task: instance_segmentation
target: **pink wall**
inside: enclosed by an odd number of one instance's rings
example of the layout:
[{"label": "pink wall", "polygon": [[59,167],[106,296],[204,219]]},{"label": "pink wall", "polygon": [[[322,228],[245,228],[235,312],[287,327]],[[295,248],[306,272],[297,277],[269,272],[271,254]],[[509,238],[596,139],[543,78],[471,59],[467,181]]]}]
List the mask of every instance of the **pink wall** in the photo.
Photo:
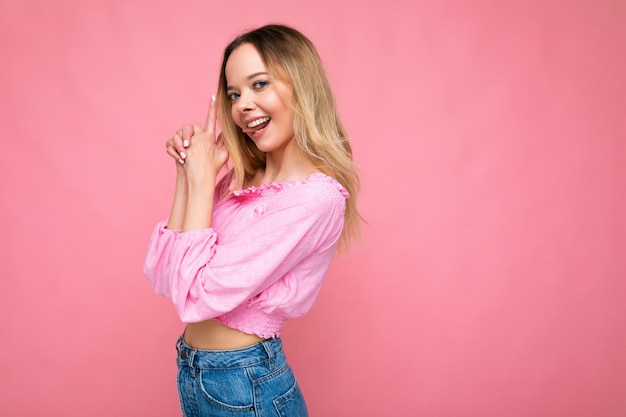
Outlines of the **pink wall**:
[{"label": "pink wall", "polygon": [[292,24],[312,37],[328,67],[362,172],[361,212],[368,221],[362,245],[336,261],[317,305],[307,317],[288,323],[283,336],[314,416],[479,416],[614,417],[626,415],[625,238],[626,140],[626,1],[609,1],[316,1],[306,5],[285,0],[227,2],[189,1],[181,3],[132,0],[86,1],[4,1],[0,4],[0,92],[3,145],[0,154],[3,232],[1,263],[0,416],[179,416],[175,386],[174,342],[182,327],[168,301],[153,294],[140,270],[152,225],[168,213],[174,172],[162,144],[180,124],[201,120],[216,82],[221,49],[240,29],[276,21]]}]

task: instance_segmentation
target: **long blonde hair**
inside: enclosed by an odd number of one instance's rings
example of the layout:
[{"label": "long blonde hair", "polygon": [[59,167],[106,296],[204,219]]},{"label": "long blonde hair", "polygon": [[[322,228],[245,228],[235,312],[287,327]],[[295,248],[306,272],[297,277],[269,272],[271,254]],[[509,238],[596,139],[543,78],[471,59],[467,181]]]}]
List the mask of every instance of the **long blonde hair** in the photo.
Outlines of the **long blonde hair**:
[{"label": "long blonde hair", "polygon": [[356,204],[360,184],[357,170],[352,159],[352,150],[345,130],[338,114],[334,96],[320,58],[312,42],[297,30],[283,25],[268,25],[245,33],[234,39],[224,50],[217,95],[218,115],[222,133],[232,161],[234,174],[234,186],[238,188],[242,187],[244,180],[253,176],[258,170],[265,167],[265,154],[259,150],[254,143],[234,122],[231,115],[231,103],[227,95],[226,64],[232,52],[242,44],[251,44],[257,50],[270,74],[291,86],[293,90],[294,124],[295,139],[301,150],[307,154],[320,171],[334,178],[351,194],[346,203],[344,227],[339,246],[345,250],[354,238],[360,238],[360,218]]}]

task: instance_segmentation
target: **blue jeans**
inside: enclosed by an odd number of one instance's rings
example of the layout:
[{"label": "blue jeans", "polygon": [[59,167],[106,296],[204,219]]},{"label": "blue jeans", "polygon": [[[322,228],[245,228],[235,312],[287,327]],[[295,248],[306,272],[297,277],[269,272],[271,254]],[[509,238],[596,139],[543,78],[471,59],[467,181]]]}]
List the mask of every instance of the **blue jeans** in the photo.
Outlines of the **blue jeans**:
[{"label": "blue jeans", "polygon": [[180,403],[185,417],[226,416],[253,417],[304,417],[308,416],[304,399],[292,371],[285,358],[281,340],[277,338],[270,339],[245,348],[230,350],[200,350],[186,346],[182,335],[176,345],[178,356],[178,373],[177,380]]}]

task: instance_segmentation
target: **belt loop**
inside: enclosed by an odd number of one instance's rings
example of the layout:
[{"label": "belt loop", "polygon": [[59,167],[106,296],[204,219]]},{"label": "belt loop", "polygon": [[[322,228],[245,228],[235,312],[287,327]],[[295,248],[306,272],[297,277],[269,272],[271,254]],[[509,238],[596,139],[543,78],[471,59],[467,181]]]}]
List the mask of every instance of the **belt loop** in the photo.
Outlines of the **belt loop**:
[{"label": "belt loop", "polygon": [[184,332],[178,339],[176,343],[176,346],[177,356],[180,357],[181,346],[183,342],[184,338]]},{"label": "belt loop", "polygon": [[197,369],[194,365],[194,361],[196,353],[197,353],[197,349],[193,349],[189,354],[188,359],[188,367],[189,365],[191,375],[195,378]]},{"label": "belt loop", "polygon": [[274,361],[275,355],[271,345],[271,340],[273,339],[269,339],[261,342],[262,345],[268,357],[267,363],[270,370],[273,370],[274,366]]}]

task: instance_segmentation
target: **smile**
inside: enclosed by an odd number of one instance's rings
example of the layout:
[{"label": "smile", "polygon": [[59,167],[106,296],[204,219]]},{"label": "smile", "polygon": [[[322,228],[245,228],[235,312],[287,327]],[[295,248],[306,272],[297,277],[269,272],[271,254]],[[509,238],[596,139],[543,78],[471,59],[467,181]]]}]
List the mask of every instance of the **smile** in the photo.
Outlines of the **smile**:
[{"label": "smile", "polygon": [[255,120],[247,124],[248,129],[249,128],[253,128],[258,126],[264,123],[269,122],[270,119],[271,118],[266,116]]}]

